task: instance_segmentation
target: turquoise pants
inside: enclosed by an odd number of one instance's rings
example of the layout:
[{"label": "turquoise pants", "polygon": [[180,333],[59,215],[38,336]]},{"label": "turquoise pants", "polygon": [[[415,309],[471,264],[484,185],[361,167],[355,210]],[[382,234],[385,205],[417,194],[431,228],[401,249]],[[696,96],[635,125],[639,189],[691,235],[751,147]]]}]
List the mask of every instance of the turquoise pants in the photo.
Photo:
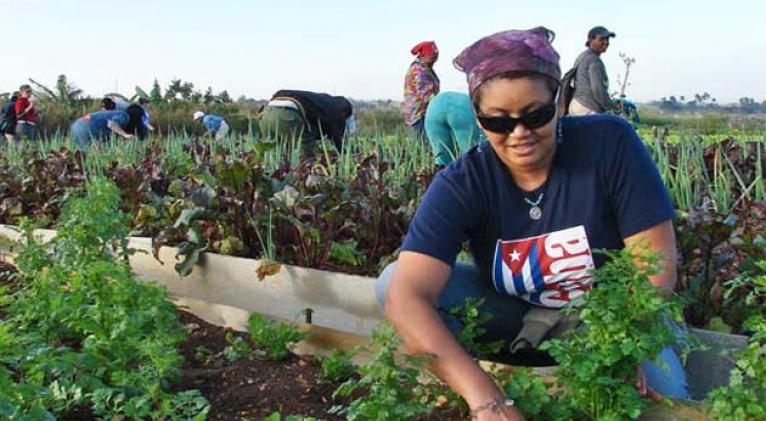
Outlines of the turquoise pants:
[{"label": "turquoise pants", "polygon": [[475,117],[470,99],[467,94],[455,92],[442,92],[433,98],[428,106],[425,118],[425,130],[434,154],[436,165],[446,166],[473,146],[481,141],[482,134]]}]

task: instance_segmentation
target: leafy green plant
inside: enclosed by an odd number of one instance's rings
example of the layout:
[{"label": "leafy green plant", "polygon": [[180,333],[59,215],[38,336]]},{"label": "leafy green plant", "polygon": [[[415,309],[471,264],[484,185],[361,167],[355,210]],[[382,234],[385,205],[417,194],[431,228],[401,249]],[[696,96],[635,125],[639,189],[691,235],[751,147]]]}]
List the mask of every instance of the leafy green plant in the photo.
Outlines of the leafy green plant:
[{"label": "leafy green plant", "polygon": [[458,342],[466,348],[481,357],[498,353],[505,346],[505,341],[501,340],[493,341],[488,343],[477,341],[486,331],[485,325],[492,319],[492,315],[486,312],[479,311],[485,300],[471,297],[465,300],[460,306],[450,309],[450,314],[460,319],[463,326],[457,338]]},{"label": "leafy green plant", "polygon": [[514,367],[514,368],[500,371],[494,378],[501,386],[506,395],[514,399],[515,404],[524,415],[530,419],[549,420],[569,419],[571,413],[555,391],[551,390],[554,385],[552,381],[546,381],[531,369],[524,367]]},{"label": "leafy green plant", "polygon": [[674,335],[665,322],[665,317],[680,319],[680,304],[677,299],[665,298],[649,281],[649,276],[658,272],[660,256],[638,251],[643,264],[640,268],[634,262],[634,253],[628,249],[617,252],[604,251],[610,260],[600,268],[594,271],[594,288],[586,294],[582,305],[579,309],[582,326],[564,339],[556,339],[545,342],[541,348],[547,349],[560,365],[556,372],[565,401],[573,411],[574,419],[608,420],[637,418],[647,405],[646,398],[641,398],[634,386],[638,367],[643,360],[654,358],[664,348],[675,341]]},{"label": "leafy green plant", "polygon": [[211,363],[215,359],[217,354],[204,345],[200,345],[195,350],[194,359],[197,361],[202,363],[206,365]]},{"label": "leafy green plant", "polygon": [[427,359],[423,357],[404,356],[405,365],[401,365],[396,362],[396,352],[402,342],[389,324],[380,324],[373,332],[371,347],[377,349],[372,355],[369,363],[361,365],[358,370],[362,378],[345,381],[334,393],[333,397],[348,397],[358,390],[368,390],[367,394],[354,400],[347,407],[335,406],[333,412],[345,415],[349,421],[362,420],[400,420],[411,419],[421,414],[428,414],[434,406],[429,388],[418,381],[421,370]]},{"label": "leafy green plant", "polygon": [[321,359],[321,379],[326,382],[338,382],[348,379],[355,371],[355,366],[352,361],[353,356],[356,353],[354,349],[344,351],[335,349],[329,355]]},{"label": "leafy green plant", "polygon": [[14,341],[14,346],[1,349],[2,360],[13,372],[14,405],[22,411],[44,411],[64,415],[82,406],[89,406],[97,416],[109,418],[120,415],[138,419],[203,419],[210,406],[197,391],[171,393],[167,391],[168,382],[177,376],[182,360],[175,346],[185,337],[176,316],[175,308],[163,290],[156,286],[135,281],[126,260],[132,252],[127,246],[127,218],[119,209],[120,195],[115,185],[103,179],[95,179],[88,186],[84,196],[70,199],[63,210],[56,236],[48,243],[39,243],[32,234],[33,224],[23,223],[25,243],[16,261],[22,278],[21,288],[12,298],[7,307],[8,318],[2,322],[21,334]]},{"label": "leafy green plant", "polygon": [[322,421],[318,419],[313,417],[307,417],[292,415],[282,416],[279,412],[275,412],[268,416],[262,419],[261,421]]},{"label": "leafy green plant", "polygon": [[298,331],[295,325],[289,324],[267,319],[255,313],[250,316],[248,327],[248,332],[252,341],[270,358],[279,360],[287,357],[290,353],[288,345],[292,343],[298,342],[306,338],[307,334]]},{"label": "leafy green plant", "polygon": [[729,385],[712,391],[709,396],[710,404],[710,412],[719,419],[742,421],[758,420],[766,418],[766,355],[766,310],[764,310],[764,300],[766,300],[766,260],[756,262],[754,273],[746,273],[737,278],[732,284],[736,288],[745,288],[749,290],[744,303],[754,310],[743,326],[752,333],[747,348],[741,353],[731,374]]},{"label": "leafy green plant", "polygon": [[225,339],[228,344],[223,350],[222,352],[227,361],[231,362],[246,358],[247,358],[251,355],[253,350],[247,340],[237,335],[232,334],[231,332],[226,332]]}]

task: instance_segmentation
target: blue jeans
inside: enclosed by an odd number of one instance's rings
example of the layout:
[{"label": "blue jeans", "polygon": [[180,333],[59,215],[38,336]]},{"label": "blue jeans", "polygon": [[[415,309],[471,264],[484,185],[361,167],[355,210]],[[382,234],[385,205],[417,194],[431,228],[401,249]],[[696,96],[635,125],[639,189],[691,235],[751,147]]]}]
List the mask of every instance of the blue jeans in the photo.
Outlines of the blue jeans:
[{"label": "blue jeans", "polygon": [[17,139],[22,140],[35,140],[36,136],[35,130],[36,128],[34,124],[23,122],[18,122],[16,127],[16,131]]},{"label": "blue jeans", "polygon": [[84,118],[79,118],[74,122],[70,128],[69,135],[74,141],[77,146],[82,150],[87,149],[90,143],[92,136],[90,129],[90,123]]},{"label": "blue jeans", "polygon": [[[458,318],[449,314],[450,309],[460,305],[468,298],[484,298],[484,302],[480,308],[483,312],[487,312],[494,317],[484,326],[486,333],[478,338],[478,342],[489,342],[499,340],[510,340],[516,337],[522,327],[522,318],[531,305],[517,297],[500,294],[492,287],[491,282],[483,282],[480,272],[475,265],[467,263],[456,263],[444,289],[438,299],[436,310],[450,331],[456,336],[462,328],[462,323]],[[659,364],[646,359],[641,364],[645,373],[649,387],[667,397],[679,399],[690,399],[687,389],[686,376],[680,360],[672,347],[667,347],[660,352],[657,357]],[[389,285],[396,263],[395,261],[387,266],[376,281],[375,292],[379,308],[383,310]],[[492,359],[506,360],[505,355],[491,356]]]},{"label": "blue jeans", "polygon": [[409,126],[414,134],[415,138],[421,141],[426,144],[428,144],[427,136],[425,130],[425,119],[421,117],[421,119]]}]

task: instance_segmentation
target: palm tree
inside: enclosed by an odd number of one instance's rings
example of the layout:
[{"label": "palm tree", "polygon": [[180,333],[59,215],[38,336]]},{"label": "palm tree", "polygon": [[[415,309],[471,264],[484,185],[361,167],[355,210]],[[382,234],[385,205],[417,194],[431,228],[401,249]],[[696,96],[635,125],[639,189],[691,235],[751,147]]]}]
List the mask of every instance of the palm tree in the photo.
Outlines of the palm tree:
[{"label": "palm tree", "polygon": [[56,91],[53,90],[29,77],[29,81],[36,87],[34,96],[42,100],[55,102],[61,104],[66,104],[70,105],[76,103],[80,98],[82,94],[82,90],[78,88],[73,84],[69,82],[66,76],[62,74],[58,76],[56,84]]}]

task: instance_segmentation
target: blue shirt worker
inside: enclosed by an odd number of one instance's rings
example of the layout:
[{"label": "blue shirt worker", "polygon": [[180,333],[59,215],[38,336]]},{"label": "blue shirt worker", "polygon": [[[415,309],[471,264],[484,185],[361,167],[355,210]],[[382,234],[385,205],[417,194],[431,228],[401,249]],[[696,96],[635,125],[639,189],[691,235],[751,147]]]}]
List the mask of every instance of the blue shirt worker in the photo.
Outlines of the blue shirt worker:
[{"label": "blue shirt worker", "polygon": [[143,109],[142,123],[147,130],[151,132],[155,132],[155,129],[151,123],[151,118],[148,109],[150,102],[147,98],[141,97],[138,100],[138,105]]},{"label": "blue shirt worker", "polygon": [[114,133],[127,139],[133,138],[135,133],[141,129],[141,113],[133,111],[113,110],[105,110],[87,114],[77,119],[72,125],[70,129],[70,134],[79,148],[83,149],[87,148],[92,140],[106,140]]},{"label": "blue shirt worker", "polygon": [[443,92],[436,95],[429,104],[425,116],[425,128],[427,136],[435,157],[435,165],[446,166],[473,146],[479,143],[482,137],[481,131],[477,123],[470,97],[466,93],[456,92]]},{"label": "blue shirt worker", "polygon": [[213,137],[217,140],[220,140],[228,134],[229,130],[229,126],[223,117],[205,113],[201,111],[196,111],[193,115],[194,121],[201,121],[206,130],[206,135]]}]

